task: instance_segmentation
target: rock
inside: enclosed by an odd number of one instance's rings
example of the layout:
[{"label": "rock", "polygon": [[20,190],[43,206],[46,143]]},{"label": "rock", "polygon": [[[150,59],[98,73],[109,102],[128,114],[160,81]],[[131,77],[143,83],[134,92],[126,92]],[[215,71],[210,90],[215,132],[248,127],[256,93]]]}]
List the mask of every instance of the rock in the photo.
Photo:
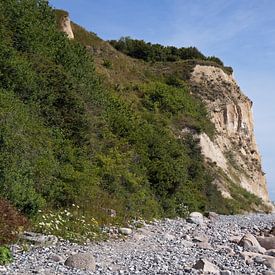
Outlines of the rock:
[{"label": "rock", "polygon": [[119,232],[122,234],[127,235],[131,235],[132,233],[132,229],[128,228],[119,228]]},{"label": "rock", "polygon": [[64,262],[64,258],[56,254],[51,254],[53,255],[50,255],[49,259],[55,262]]},{"label": "rock", "polygon": [[[1,266],[0,264],[0,272],[6,272],[7,272],[7,268],[5,266]],[[4,273],[4,274],[5,274],[6,273]]]},{"label": "rock", "polygon": [[43,246],[54,246],[58,242],[58,238],[56,236],[50,235],[45,235],[37,233],[31,232],[24,232],[21,237],[21,239],[28,241],[36,245]]},{"label": "rock", "polygon": [[181,244],[185,247],[193,247],[194,245],[194,243],[190,241],[186,240],[181,240]]},{"label": "rock", "polygon": [[248,233],[246,235],[245,234],[241,240],[240,239],[239,245],[243,247],[246,251],[249,251],[257,253],[265,253],[266,250],[260,245],[258,241],[252,234]]},{"label": "rock", "polygon": [[227,270],[222,270],[221,272],[220,270],[220,275],[231,275],[232,274],[231,271]]},{"label": "rock", "polygon": [[275,227],[274,225],[270,231],[270,234],[274,236],[275,236]]},{"label": "rock", "polygon": [[274,271],[275,271],[275,259],[273,256],[272,258],[270,257],[271,258],[266,258],[264,262],[263,262],[266,266]]},{"label": "rock", "polygon": [[208,237],[206,235],[202,234],[200,235],[194,236],[192,240],[194,242],[208,242]]},{"label": "rock", "polygon": [[217,213],[213,212],[208,212],[206,215],[209,220],[212,221],[216,221],[218,219],[219,215]]},{"label": "rock", "polygon": [[243,252],[239,254],[244,258],[246,262],[254,260],[253,261],[260,264],[263,264],[275,271],[275,258],[271,256],[259,254],[260,253],[247,252]]},{"label": "rock", "polygon": [[275,249],[271,249],[267,250],[265,254],[271,256],[275,257]]},{"label": "rock", "polygon": [[199,242],[198,244],[197,242],[197,247],[203,249],[213,250],[213,247],[207,242]]},{"label": "rock", "polygon": [[206,273],[208,272],[210,273],[219,274],[219,270],[217,266],[205,259],[200,259],[200,260],[196,262],[196,263],[193,267],[194,269],[201,270]]},{"label": "rock", "polygon": [[187,219],[187,222],[192,223],[199,225],[202,225],[204,223],[203,216],[201,213],[197,212],[192,212]]},{"label": "rock", "polygon": [[257,256],[253,258],[254,262],[261,264],[266,260],[261,256]]},{"label": "rock", "polygon": [[95,260],[92,254],[90,253],[77,253],[79,254],[72,255],[68,257],[64,264],[67,266],[74,268],[81,269],[85,269],[91,271],[95,271],[96,265]]},{"label": "rock", "polygon": [[257,237],[257,240],[261,246],[268,250],[271,249],[275,249],[275,236],[273,237]]},{"label": "rock", "polygon": [[242,237],[243,236],[231,236],[230,238],[229,236],[229,241],[237,244],[241,241]]},{"label": "rock", "polygon": [[231,247],[227,246],[220,245],[218,246],[217,247],[218,251],[222,251],[221,250],[225,251],[228,255],[232,256],[236,254],[235,253],[233,249]]},{"label": "rock", "polygon": [[171,241],[175,239],[175,236],[168,233],[165,233],[163,236],[165,240]]}]

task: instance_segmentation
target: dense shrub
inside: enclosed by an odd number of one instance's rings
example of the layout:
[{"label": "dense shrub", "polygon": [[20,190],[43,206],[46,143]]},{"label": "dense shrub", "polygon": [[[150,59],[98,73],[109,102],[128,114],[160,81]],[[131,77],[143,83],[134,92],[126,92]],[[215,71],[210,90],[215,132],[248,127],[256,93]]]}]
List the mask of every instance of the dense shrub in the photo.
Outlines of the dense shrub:
[{"label": "dense shrub", "polygon": [[134,58],[141,59],[148,62],[155,62],[159,61],[164,62],[169,61],[167,62],[172,62],[180,60],[187,60],[192,59],[203,60],[207,60],[212,61],[222,66],[223,66],[223,62],[218,58],[213,56],[209,57],[204,56],[196,47],[187,47],[177,48],[173,46],[163,46],[159,44],[151,44],[149,41],[148,43],[143,40],[132,39],[129,37],[123,37],[118,40],[110,40],[109,43],[116,49],[121,52]]}]

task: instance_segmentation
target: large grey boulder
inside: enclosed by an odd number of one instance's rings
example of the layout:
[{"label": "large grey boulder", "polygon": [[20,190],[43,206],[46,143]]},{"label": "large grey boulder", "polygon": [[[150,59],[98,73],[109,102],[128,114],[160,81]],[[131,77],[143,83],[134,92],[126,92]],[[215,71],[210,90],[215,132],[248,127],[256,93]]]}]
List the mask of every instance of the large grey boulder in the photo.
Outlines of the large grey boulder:
[{"label": "large grey boulder", "polygon": [[244,249],[244,250],[257,253],[265,253],[266,251],[266,249],[262,247],[256,238],[252,234],[248,233],[246,234],[245,234],[241,240],[240,239],[239,245],[243,247]]},{"label": "large grey boulder", "polygon": [[74,255],[69,256],[65,262],[64,264],[67,266],[74,268],[81,269],[85,269],[89,271],[95,271],[96,267],[95,259],[91,253],[85,252],[87,253],[78,253]]},{"label": "large grey boulder", "polygon": [[275,236],[273,237],[257,237],[257,240],[261,246],[268,250],[271,249],[275,249]]},{"label": "large grey boulder", "polygon": [[199,225],[202,225],[204,222],[203,215],[199,212],[192,212],[187,219],[187,222],[192,223]]},{"label": "large grey boulder", "polygon": [[218,273],[220,272],[218,267],[212,263],[205,259],[200,259],[200,260],[196,262],[196,264],[192,267],[195,269],[200,270],[204,273],[220,274]]}]

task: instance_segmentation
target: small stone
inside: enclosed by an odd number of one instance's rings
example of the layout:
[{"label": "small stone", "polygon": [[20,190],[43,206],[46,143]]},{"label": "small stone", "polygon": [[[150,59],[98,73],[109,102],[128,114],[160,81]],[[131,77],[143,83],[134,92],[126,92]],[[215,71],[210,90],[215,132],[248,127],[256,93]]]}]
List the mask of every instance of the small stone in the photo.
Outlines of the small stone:
[{"label": "small stone", "polygon": [[221,272],[220,270],[220,275],[231,275],[232,274],[231,271],[227,270],[222,270]]},{"label": "small stone", "polygon": [[72,255],[68,257],[64,264],[67,266],[80,269],[85,269],[91,271],[95,271],[96,265],[95,260],[92,254],[90,253],[77,253],[79,254]]},{"label": "small stone", "polygon": [[132,229],[128,228],[119,228],[119,232],[122,234],[127,235],[131,235],[132,233]]}]

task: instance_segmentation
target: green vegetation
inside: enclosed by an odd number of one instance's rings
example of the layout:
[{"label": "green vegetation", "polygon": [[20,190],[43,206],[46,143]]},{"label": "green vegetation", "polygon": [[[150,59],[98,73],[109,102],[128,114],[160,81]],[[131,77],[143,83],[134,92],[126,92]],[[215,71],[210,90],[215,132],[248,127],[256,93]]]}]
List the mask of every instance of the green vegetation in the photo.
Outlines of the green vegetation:
[{"label": "green vegetation", "polygon": [[[210,136],[214,135],[215,128],[208,118],[207,112],[202,102],[191,95],[187,83],[177,76],[157,75],[153,68],[145,67],[139,61],[135,62],[121,54],[114,58],[114,49],[95,35],[74,24],[75,40],[67,40],[66,35],[58,31],[56,24],[66,12],[52,10],[44,0],[2,0],[0,6],[0,196],[16,207],[18,211],[29,217],[40,232],[52,233],[72,239],[84,232],[97,232],[98,227],[94,220],[100,224],[109,223],[124,223],[133,218],[171,217],[185,215],[186,209],[205,211],[210,209],[220,212],[220,206],[224,201],[215,186],[211,184],[214,175],[204,163],[197,140],[190,133],[180,138],[182,129],[187,128],[196,133],[205,132]],[[95,64],[102,67],[110,73],[110,78],[103,82],[96,72],[90,47],[87,52],[86,46],[95,46],[105,44],[106,53],[101,60],[97,59]],[[13,219],[8,227],[4,228],[5,217],[0,213],[0,236],[7,234],[8,228],[18,228],[28,223],[23,219],[14,225]],[[175,49],[176,58],[202,58],[201,54],[194,48],[187,50],[181,49],[181,57]],[[66,208],[70,210],[73,204],[78,205],[79,209],[68,221],[62,216]],[[124,85],[113,85],[112,78],[117,82],[119,73],[125,71]],[[41,227],[42,223],[53,224],[57,219],[60,224],[60,228]],[[114,209],[118,213],[115,219],[109,216],[105,209]],[[90,229],[76,226],[82,218]],[[128,82],[129,75],[134,75],[138,81]],[[148,57],[148,61],[158,60],[154,57]],[[12,241],[11,237],[0,242]],[[160,51],[168,50],[160,46]],[[66,229],[68,222],[72,228]],[[128,66],[122,66],[121,60]],[[23,216],[14,210],[19,217]],[[172,57],[162,57],[167,60]]]},{"label": "green vegetation", "polygon": [[11,261],[12,263],[12,256],[11,252],[9,248],[5,246],[0,246],[0,265],[5,265],[10,263]]},{"label": "green vegetation", "polygon": [[123,37],[118,40],[112,40],[108,42],[119,51],[134,58],[141,59],[148,62],[165,62],[169,61],[172,62],[180,60],[187,60],[191,59],[204,60],[208,60],[218,64],[219,65],[223,66],[223,62],[218,58],[213,56],[211,57],[206,57],[195,47],[187,47],[177,48],[173,46],[163,46],[159,44],[155,44],[147,43],[143,40],[132,39],[129,37]]},{"label": "green vegetation", "polygon": [[61,237],[74,242],[80,242],[84,243],[88,240],[97,240],[103,237],[98,223],[94,218],[89,218],[86,216],[82,215],[81,211],[79,206],[73,204],[69,212],[67,209],[59,211],[49,211],[44,213],[40,213],[37,217],[34,223],[34,227],[36,231],[41,232],[45,234]]}]

